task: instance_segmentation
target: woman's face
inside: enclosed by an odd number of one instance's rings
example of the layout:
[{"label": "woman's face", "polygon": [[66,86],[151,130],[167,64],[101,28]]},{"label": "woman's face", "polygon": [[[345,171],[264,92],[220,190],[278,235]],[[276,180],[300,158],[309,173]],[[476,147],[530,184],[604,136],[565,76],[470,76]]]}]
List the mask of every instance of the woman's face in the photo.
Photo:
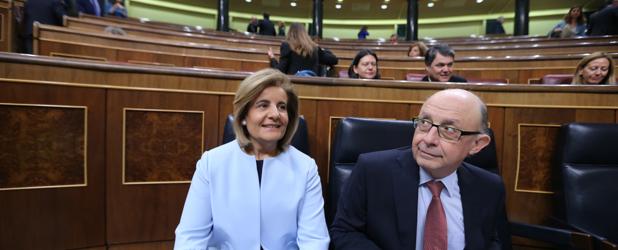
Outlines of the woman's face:
[{"label": "woman's face", "polygon": [[415,46],[411,48],[408,55],[410,57],[416,57],[420,56],[420,50],[418,46]]},{"label": "woman's face", "polygon": [[250,139],[253,144],[262,148],[272,148],[276,147],[278,141],[284,137],[288,123],[288,112],[287,108],[288,96],[282,87],[272,86],[264,89],[256,99],[252,102],[245,120]]},{"label": "woman's face", "polygon": [[599,58],[589,62],[581,71],[582,82],[585,84],[598,84],[602,82],[608,74],[609,70],[609,66],[610,64],[607,58]]},{"label": "woman's face", "polygon": [[570,13],[569,13],[571,17],[576,18],[580,16],[581,14],[581,9],[579,8],[575,8],[571,9]]},{"label": "woman's face", "polygon": [[354,72],[359,75],[359,78],[366,79],[372,79],[376,76],[377,72],[377,63],[375,57],[369,54],[367,55],[366,55],[360,59],[358,65],[353,68]]}]

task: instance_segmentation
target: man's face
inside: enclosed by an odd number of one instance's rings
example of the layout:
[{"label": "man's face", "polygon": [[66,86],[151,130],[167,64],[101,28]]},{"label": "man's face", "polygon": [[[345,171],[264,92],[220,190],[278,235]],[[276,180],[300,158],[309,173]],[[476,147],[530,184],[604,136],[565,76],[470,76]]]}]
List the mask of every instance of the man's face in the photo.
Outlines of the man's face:
[{"label": "man's face", "polygon": [[426,69],[430,77],[434,81],[447,82],[450,78],[452,74],[452,70],[454,62],[453,58],[449,56],[444,56],[439,53],[436,53],[436,56],[430,66],[426,67]]},{"label": "man's face", "polygon": [[[489,136],[483,134],[479,135],[469,135],[461,136],[458,141],[450,141],[440,137],[438,132],[438,128],[434,126],[427,132],[423,132],[418,129],[415,129],[412,145],[413,156],[417,163],[435,178],[442,178],[455,171],[466,157],[479,151],[490,142]],[[476,98],[470,92],[458,91],[443,91],[433,96],[426,101],[422,107],[419,114],[419,118],[430,120],[433,124],[445,125],[466,131],[476,131],[480,130],[480,105]]]}]

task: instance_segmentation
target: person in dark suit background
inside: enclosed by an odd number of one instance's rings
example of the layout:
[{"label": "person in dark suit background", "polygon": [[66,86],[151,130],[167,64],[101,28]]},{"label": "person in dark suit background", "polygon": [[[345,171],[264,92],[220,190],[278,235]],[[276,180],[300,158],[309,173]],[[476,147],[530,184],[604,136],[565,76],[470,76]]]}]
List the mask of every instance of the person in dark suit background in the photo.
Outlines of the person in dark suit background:
[{"label": "person in dark suit background", "polygon": [[276,36],[276,31],[274,25],[270,20],[270,15],[267,13],[263,13],[263,19],[259,21],[258,26],[258,33],[261,35],[265,35]]},{"label": "person in dark suit background", "polygon": [[63,0],[27,0],[24,6],[24,14],[23,31],[22,35],[23,39],[23,53],[32,53],[33,51],[32,43],[33,39],[33,23],[36,21],[43,24],[62,26],[63,16],[67,14],[67,6]]},{"label": "person in dark suit background", "polygon": [[613,0],[610,4],[603,9],[591,15],[588,25],[587,35],[593,36],[610,35],[618,35],[618,0]]},{"label": "person in dark suit background", "polygon": [[443,44],[439,44],[431,47],[425,54],[425,62],[427,74],[421,81],[436,82],[468,82],[465,78],[453,74],[453,70],[455,54],[454,50],[448,46]]},{"label": "person in dark suit background", "polygon": [[101,6],[98,0],[77,0],[77,3],[76,1],[78,11],[82,13],[87,14],[98,16],[101,16]]},{"label": "person in dark suit background", "polygon": [[[491,141],[487,133],[487,110],[485,104],[475,95],[462,89],[450,89],[438,92],[430,97],[422,106],[418,118],[414,118],[415,130],[411,147],[369,153],[360,155],[357,163],[342,193],[331,229],[331,239],[335,249],[475,249],[510,249],[511,245],[505,208],[505,188],[499,176],[483,169],[463,162],[465,158],[478,152]],[[441,227],[437,227],[430,215],[435,215],[432,206],[438,207],[437,212],[442,211]],[[435,196],[431,195],[433,186],[444,186]]]}]

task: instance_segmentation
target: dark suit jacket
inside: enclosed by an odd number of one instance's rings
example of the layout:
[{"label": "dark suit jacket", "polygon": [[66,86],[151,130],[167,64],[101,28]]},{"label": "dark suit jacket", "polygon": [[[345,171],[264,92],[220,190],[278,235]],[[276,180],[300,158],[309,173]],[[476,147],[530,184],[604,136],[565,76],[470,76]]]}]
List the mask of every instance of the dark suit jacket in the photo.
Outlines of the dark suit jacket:
[{"label": "dark suit jacket", "polygon": [[259,31],[257,32],[261,35],[267,35],[276,36],[276,31],[273,23],[268,19],[263,19],[259,21],[258,25]]},{"label": "dark suit jacket", "polygon": [[618,35],[618,6],[609,6],[605,8],[592,15],[591,16],[589,21],[587,34],[592,36],[609,35]]},{"label": "dark suit jacket", "polygon": [[62,22],[63,15],[66,15],[67,9],[66,5],[62,1],[58,0],[28,0],[24,6],[24,30],[23,34],[26,36],[32,36],[33,25],[34,21],[38,21],[39,23],[46,24],[61,26]]},{"label": "dark suit jacket", "polygon": [[[77,4],[78,11],[86,14],[95,15],[95,8],[89,0],[77,0],[76,4]],[[102,13],[103,13],[103,11],[99,12]],[[101,5],[100,1],[99,4],[100,5]]]},{"label": "dark suit jacket", "polygon": [[[331,229],[331,241],[337,250],[353,249],[415,249],[416,240],[417,206],[418,199],[419,167],[413,158],[410,147],[376,152],[361,155],[342,194],[338,204],[338,210]],[[466,249],[510,249],[511,245],[505,209],[505,189],[499,176],[464,162],[457,171],[463,210]]]},{"label": "dark suit jacket", "polygon": [[[448,82],[466,82],[468,81],[464,78],[456,75],[451,75],[451,76]],[[420,80],[422,81],[429,81],[429,76],[427,75]],[[432,82],[436,82],[438,81],[434,81]]]}]

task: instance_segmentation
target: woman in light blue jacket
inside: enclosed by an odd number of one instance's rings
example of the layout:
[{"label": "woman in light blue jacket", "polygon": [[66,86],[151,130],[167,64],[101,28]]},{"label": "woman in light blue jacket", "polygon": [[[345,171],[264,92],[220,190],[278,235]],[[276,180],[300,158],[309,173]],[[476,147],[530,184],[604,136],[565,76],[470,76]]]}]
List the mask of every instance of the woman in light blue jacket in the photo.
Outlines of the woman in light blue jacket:
[{"label": "woman in light blue jacket", "polygon": [[240,250],[299,249],[327,249],[329,242],[328,232],[324,217],[322,196],[320,180],[314,160],[289,144],[298,124],[298,98],[292,88],[289,78],[276,69],[265,69],[251,75],[241,82],[234,100],[234,129],[237,139],[206,152],[198,162],[187,197],[180,222],[176,230],[175,249],[236,249]]},{"label": "woman in light blue jacket", "polygon": [[586,29],[586,20],[582,10],[582,6],[575,6],[571,7],[569,11],[559,23],[555,26],[552,29],[549,33],[549,37],[554,37],[567,38],[577,36],[584,36]]}]

